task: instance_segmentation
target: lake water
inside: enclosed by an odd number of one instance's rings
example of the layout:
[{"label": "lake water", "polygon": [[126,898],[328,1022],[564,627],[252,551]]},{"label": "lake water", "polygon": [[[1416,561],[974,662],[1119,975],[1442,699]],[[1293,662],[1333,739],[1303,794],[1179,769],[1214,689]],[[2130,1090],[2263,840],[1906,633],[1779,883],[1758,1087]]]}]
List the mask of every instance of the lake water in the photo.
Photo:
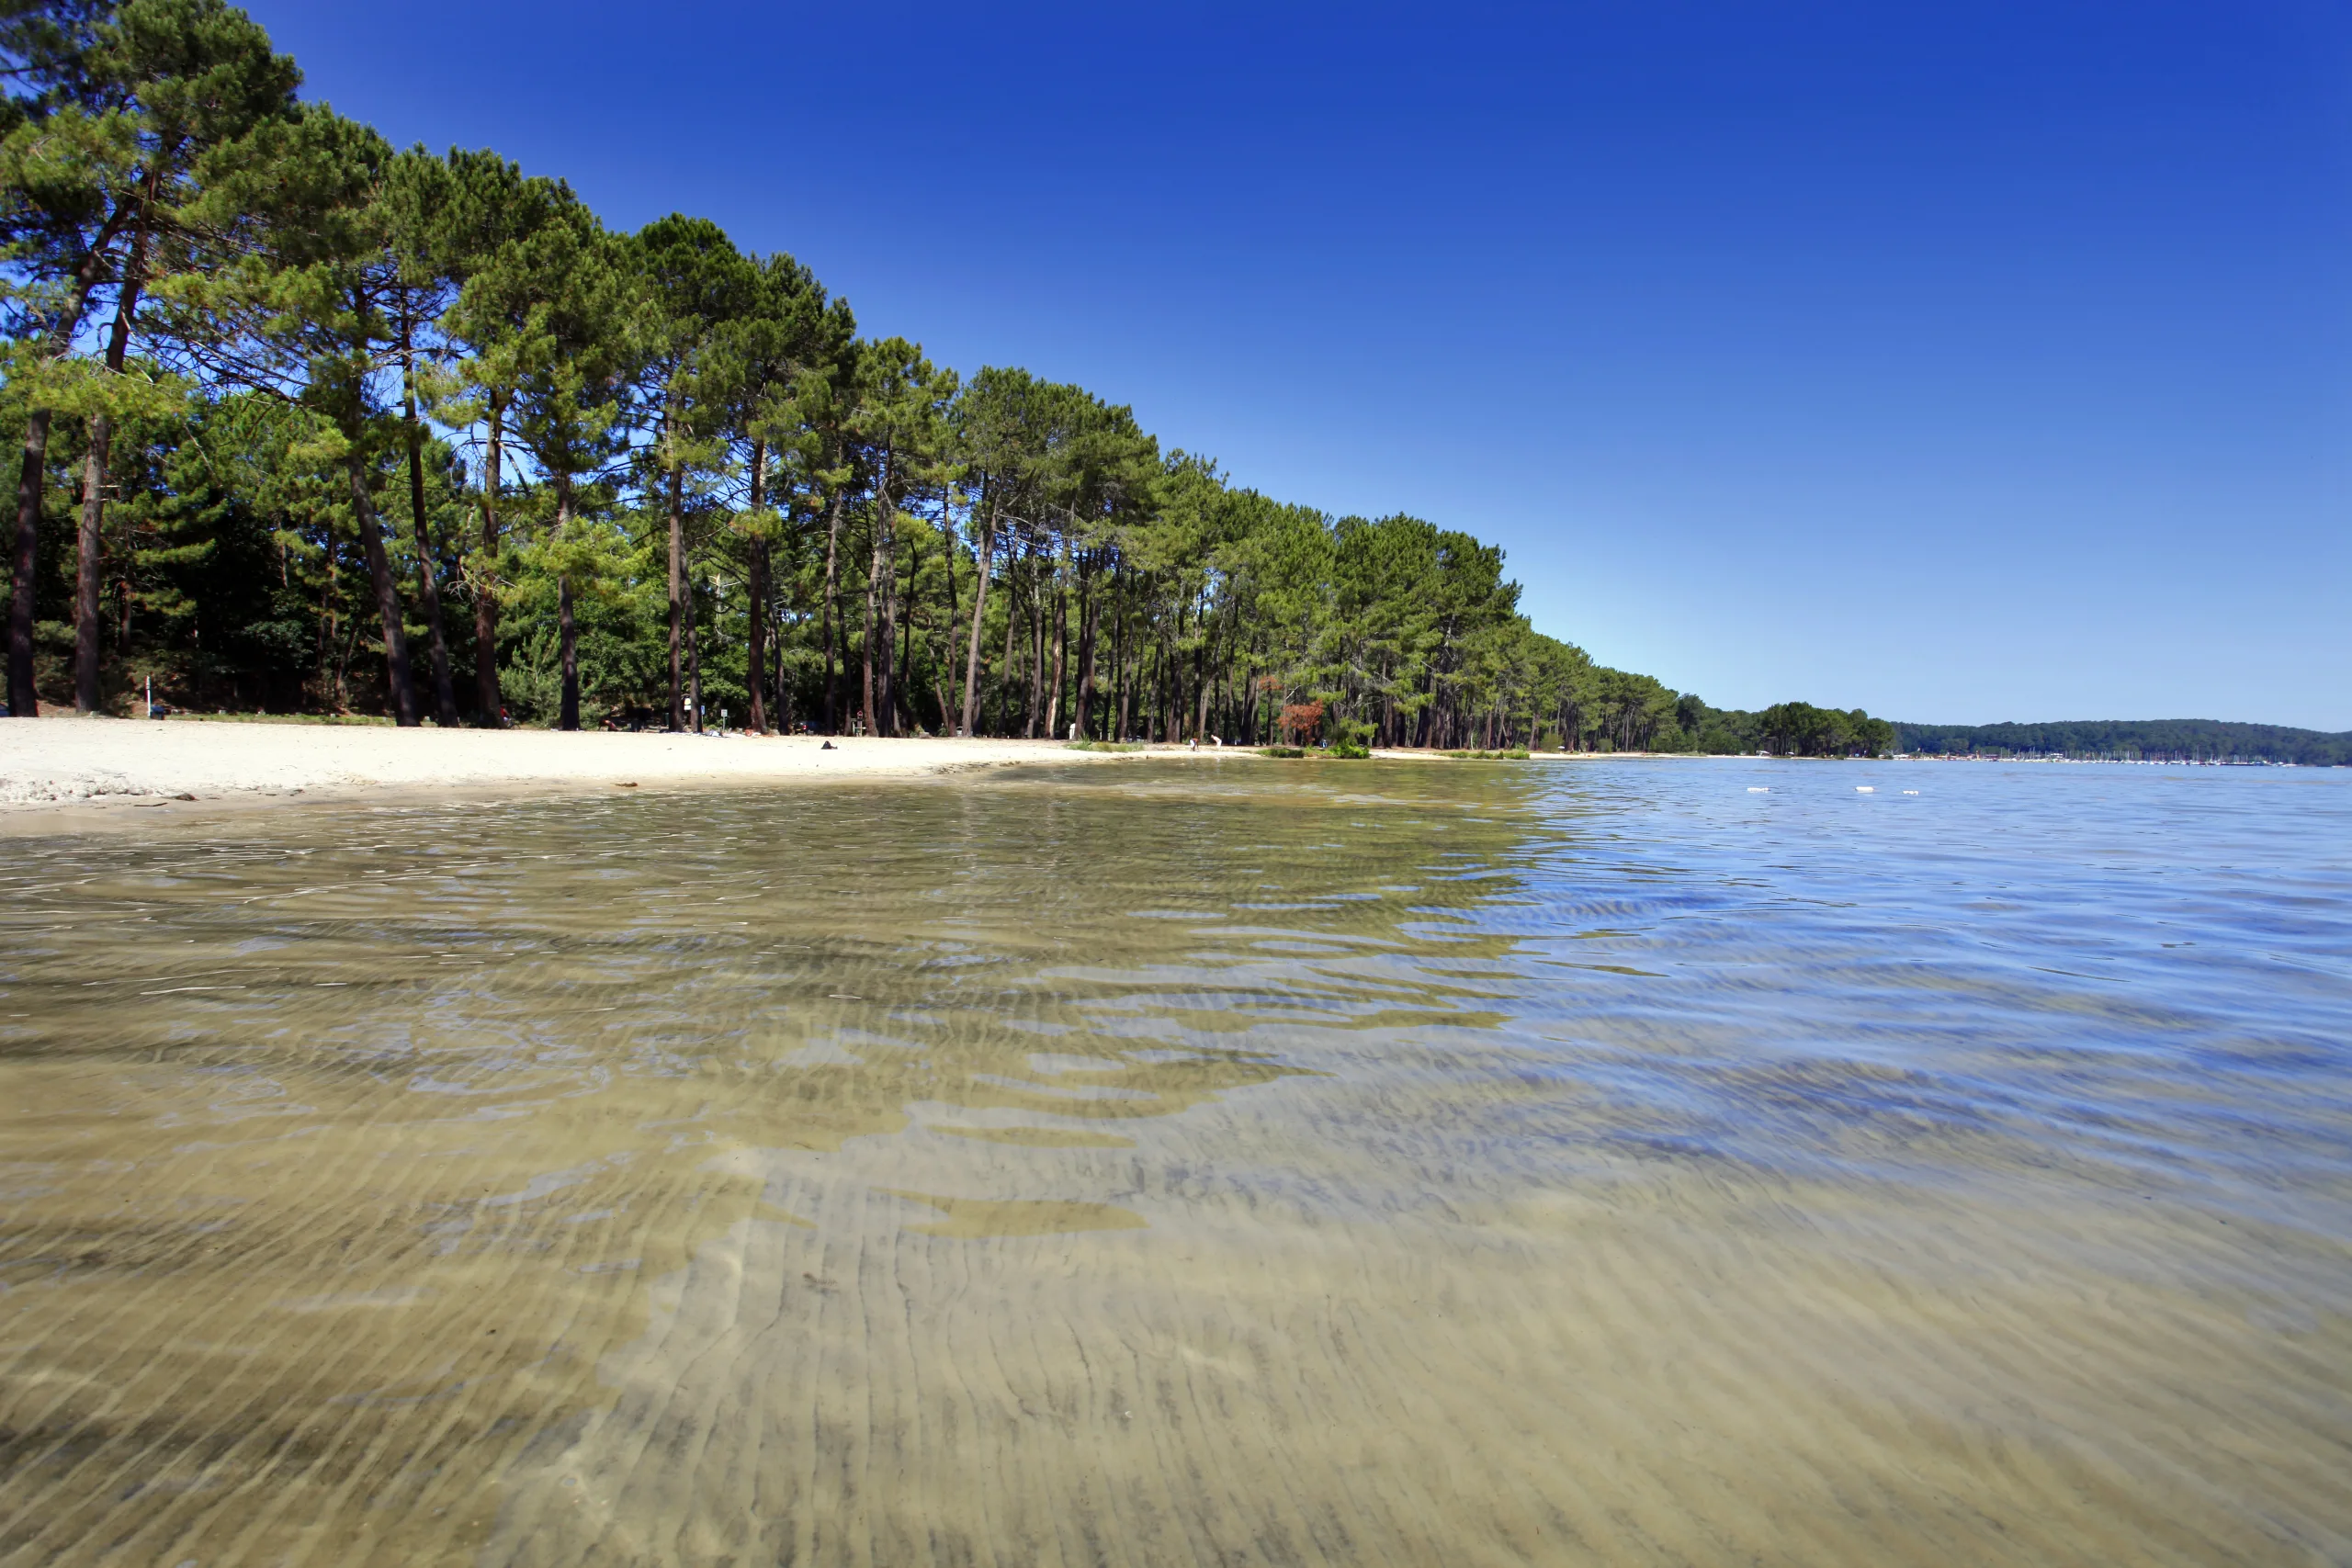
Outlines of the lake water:
[{"label": "lake water", "polygon": [[1075,766],[907,784],[435,806],[312,806],[7,844],[0,909],[0,1562],[14,1563],[2345,1563],[2352,1532],[2352,772],[1738,761],[1333,764],[1233,759]]}]

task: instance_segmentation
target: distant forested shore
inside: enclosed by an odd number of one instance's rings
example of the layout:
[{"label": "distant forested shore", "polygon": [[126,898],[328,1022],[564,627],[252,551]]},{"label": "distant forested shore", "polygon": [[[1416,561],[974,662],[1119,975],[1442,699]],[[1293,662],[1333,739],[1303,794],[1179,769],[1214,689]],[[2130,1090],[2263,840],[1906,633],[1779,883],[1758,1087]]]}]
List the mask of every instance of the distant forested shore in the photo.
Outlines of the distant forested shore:
[{"label": "distant forested shore", "polygon": [[1900,723],[1894,726],[1896,749],[1913,754],[2043,757],[2097,760],[2293,763],[2302,765],[2352,765],[2352,732],[2333,733],[2286,727],[2208,720],[2154,720],[2150,721],[2083,721],[2032,724],[2005,723],[1983,726],[1942,726]]},{"label": "distant forested shore", "polygon": [[777,729],[1461,747],[1875,755],[1906,743],[1884,719],[1803,703],[1724,711],[1532,628],[1498,547],[1412,515],[1337,516],[1234,485],[1208,457],[1164,446],[1122,404],[1014,367],[944,368],[907,338],[862,336],[850,308],[790,255],[744,254],[711,221],[673,214],[628,234],[608,230],[566,185],[486,152],[395,150],[371,129],[296,97],[300,71],[243,12],[214,0],[38,0],[0,9],[0,270],[7,339],[0,434],[22,446],[9,572],[8,711],[210,711],[388,715],[399,722]]}]

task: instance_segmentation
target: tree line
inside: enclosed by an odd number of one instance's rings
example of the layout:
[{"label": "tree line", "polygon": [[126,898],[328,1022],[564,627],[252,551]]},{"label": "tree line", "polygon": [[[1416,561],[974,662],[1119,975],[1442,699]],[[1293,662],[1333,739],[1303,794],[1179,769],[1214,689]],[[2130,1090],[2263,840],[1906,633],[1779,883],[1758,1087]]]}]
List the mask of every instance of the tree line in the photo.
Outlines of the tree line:
[{"label": "tree line", "polygon": [[1903,750],[1928,755],[2048,757],[2106,761],[2267,762],[2322,766],[2352,764],[2352,732],[2332,733],[2286,727],[2207,720],[2158,720],[2151,721],[2085,721],[2034,724],[2005,723],[1975,727],[1898,725],[1897,743]]},{"label": "tree line", "polygon": [[709,220],[674,214],[630,233],[609,230],[567,185],[486,152],[397,150],[371,129],[297,96],[300,73],[244,13],[218,0],[22,0],[0,12],[0,257],[8,333],[0,431],[22,443],[10,575],[7,708],[125,712],[147,698],[190,708],[383,714],[399,723],[602,725],[945,734],[1847,754],[1885,750],[1894,731],[1870,716],[1789,704],[1753,715],[1716,709],[1531,627],[1498,547],[1411,515],[1335,517],[1233,484],[1211,458],[1160,445],[1122,404],[1011,367],[958,375],[905,338],[862,335],[851,309],[790,255],[747,254]]}]

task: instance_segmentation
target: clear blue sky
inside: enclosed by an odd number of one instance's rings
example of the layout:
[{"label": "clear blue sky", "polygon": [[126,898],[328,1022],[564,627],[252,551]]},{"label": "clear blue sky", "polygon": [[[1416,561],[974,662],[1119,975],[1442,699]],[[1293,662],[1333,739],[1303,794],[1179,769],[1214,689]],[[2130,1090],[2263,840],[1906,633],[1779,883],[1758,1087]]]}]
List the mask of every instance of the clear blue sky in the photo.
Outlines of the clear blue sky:
[{"label": "clear blue sky", "polygon": [[571,183],[617,227],[678,209],[716,218],[746,247],[795,253],[879,333],[904,333],[958,368],[1013,363],[1129,404],[1164,444],[1215,455],[1238,482],[1338,513],[1411,512],[1503,544],[1536,626],[1724,706],[1799,698],[1927,722],[2196,716],[2352,728],[2352,4],[2302,3],[1763,4],[1048,6],[416,0],[392,10],[340,0],[260,0],[250,8],[307,70],[307,89],[406,144],[487,146]]}]

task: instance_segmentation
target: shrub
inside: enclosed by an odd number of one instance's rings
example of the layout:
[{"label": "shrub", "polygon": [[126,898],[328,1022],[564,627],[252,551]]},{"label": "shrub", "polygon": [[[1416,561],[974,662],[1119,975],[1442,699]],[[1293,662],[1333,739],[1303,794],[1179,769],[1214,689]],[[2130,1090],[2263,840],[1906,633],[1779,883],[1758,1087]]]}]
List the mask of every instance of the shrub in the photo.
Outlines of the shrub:
[{"label": "shrub", "polygon": [[1300,746],[1318,735],[1326,712],[1326,705],[1318,699],[1303,704],[1285,705],[1281,711],[1279,728],[1287,741],[1294,746]]}]

